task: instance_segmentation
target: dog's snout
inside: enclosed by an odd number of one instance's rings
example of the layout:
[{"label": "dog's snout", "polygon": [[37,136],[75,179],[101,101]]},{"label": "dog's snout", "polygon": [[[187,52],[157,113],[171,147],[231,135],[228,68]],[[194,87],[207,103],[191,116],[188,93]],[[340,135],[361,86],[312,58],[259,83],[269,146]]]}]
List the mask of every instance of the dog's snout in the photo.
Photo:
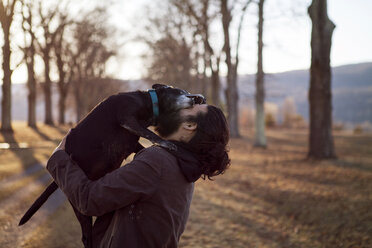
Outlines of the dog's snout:
[{"label": "dog's snout", "polygon": [[200,94],[188,94],[187,97],[191,98],[194,105],[195,104],[206,104],[206,100],[204,96]]}]

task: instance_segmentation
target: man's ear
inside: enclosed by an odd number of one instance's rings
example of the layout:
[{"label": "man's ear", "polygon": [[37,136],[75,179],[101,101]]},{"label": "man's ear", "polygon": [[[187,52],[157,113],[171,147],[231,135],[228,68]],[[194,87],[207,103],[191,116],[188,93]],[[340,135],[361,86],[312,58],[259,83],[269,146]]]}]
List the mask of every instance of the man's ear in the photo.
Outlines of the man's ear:
[{"label": "man's ear", "polygon": [[197,123],[195,122],[183,122],[182,125],[183,128],[190,131],[195,131],[197,127]]}]

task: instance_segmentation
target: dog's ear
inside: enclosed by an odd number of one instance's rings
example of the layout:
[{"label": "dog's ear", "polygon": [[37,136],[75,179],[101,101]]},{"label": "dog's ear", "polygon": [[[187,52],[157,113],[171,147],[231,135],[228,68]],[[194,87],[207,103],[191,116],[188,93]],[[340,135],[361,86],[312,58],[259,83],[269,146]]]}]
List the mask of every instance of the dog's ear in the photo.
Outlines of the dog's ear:
[{"label": "dog's ear", "polygon": [[156,89],[155,90],[163,88],[168,88],[169,86],[168,85],[160,84],[153,84],[152,87],[152,89]]}]

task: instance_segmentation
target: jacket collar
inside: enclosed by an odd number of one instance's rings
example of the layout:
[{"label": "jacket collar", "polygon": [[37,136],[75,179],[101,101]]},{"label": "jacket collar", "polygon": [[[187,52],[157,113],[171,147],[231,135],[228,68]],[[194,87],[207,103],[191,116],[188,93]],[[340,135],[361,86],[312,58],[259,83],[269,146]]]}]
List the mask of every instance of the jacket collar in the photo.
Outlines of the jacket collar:
[{"label": "jacket collar", "polygon": [[201,176],[202,174],[201,165],[197,158],[191,150],[191,149],[187,143],[176,141],[172,141],[172,143],[176,144],[178,149],[176,150],[178,151],[167,150],[176,157],[178,161],[178,164],[183,174],[188,182],[194,182],[198,180]]}]

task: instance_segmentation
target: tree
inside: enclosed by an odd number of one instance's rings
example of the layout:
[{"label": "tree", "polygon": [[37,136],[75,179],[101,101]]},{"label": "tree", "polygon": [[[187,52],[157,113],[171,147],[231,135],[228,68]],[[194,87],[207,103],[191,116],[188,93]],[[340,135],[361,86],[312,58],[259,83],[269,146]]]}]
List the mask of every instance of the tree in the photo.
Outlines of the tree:
[{"label": "tree", "polygon": [[158,11],[154,16],[150,15],[148,23],[146,27],[146,33],[141,38],[147,44],[150,49],[150,53],[145,57],[148,61],[147,80],[151,82],[158,82],[169,83],[175,86],[183,88],[192,91],[200,89],[199,83],[202,83],[203,79],[200,79],[199,62],[202,57],[201,53],[198,49],[198,33],[196,25],[191,25],[190,22],[193,22],[184,9],[183,2],[177,1],[171,1],[166,3],[166,8]]},{"label": "tree", "polygon": [[266,113],[265,120],[265,126],[271,128],[276,126],[276,121],[274,115],[271,113]]},{"label": "tree", "polygon": [[291,97],[286,97],[284,101],[282,108],[282,127],[291,128],[303,128],[307,127],[305,121],[301,115],[297,113],[296,106],[294,99]]},{"label": "tree", "polygon": [[282,126],[287,127],[292,127],[291,124],[291,123],[296,115],[297,117],[297,112],[295,103],[293,97],[286,97],[283,103],[282,110]]},{"label": "tree", "polygon": [[226,94],[227,109],[228,115],[228,121],[230,132],[231,137],[240,137],[238,123],[238,95],[236,82],[233,81],[233,67],[231,55],[230,32],[230,24],[232,20],[231,10],[228,6],[228,0],[221,0],[220,5],[222,17],[222,22],[224,37],[224,46],[223,48],[225,56],[225,61],[227,68],[227,75],[226,79],[227,83]]},{"label": "tree", "polygon": [[[221,105],[220,94],[220,79],[219,75],[220,69],[220,62],[221,52],[218,50],[213,48],[210,40],[210,25],[216,18],[218,13],[217,11],[213,12],[210,11],[212,1],[208,0],[197,1],[187,0],[180,1],[174,0],[171,2],[184,14],[189,17],[189,21],[190,25],[194,25],[196,28],[196,35],[199,35],[201,37],[203,50],[203,81],[204,88],[210,81],[210,87],[211,103],[217,106]],[[207,76],[206,72],[208,69],[210,72],[210,77]],[[204,90],[203,94],[206,94],[206,90]]]},{"label": "tree", "polygon": [[308,13],[312,21],[311,46],[310,88],[309,92],[310,112],[310,124],[309,147],[308,157],[319,159],[331,158],[335,157],[332,132],[332,104],[331,81],[330,55],[332,40],[332,36],[335,25],[328,17],[327,12],[327,0],[313,0],[308,9]]},{"label": "tree", "polygon": [[152,63],[148,69],[148,80],[151,82],[168,82],[182,88],[188,88],[190,84],[191,80],[190,72],[192,64],[192,60],[190,57],[190,51],[191,49],[188,45],[184,40],[180,42],[171,36],[166,36],[154,42],[151,46],[153,53]]},{"label": "tree", "polygon": [[113,79],[107,78],[93,78],[79,83],[83,84],[84,91],[85,93],[80,100],[83,107],[83,113],[87,113],[93,109],[96,105],[110,95],[118,93],[122,88],[122,82]]},{"label": "tree", "polygon": [[36,50],[35,47],[35,34],[33,28],[34,28],[33,15],[33,11],[32,13],[33,6],[32,2],[22,1],[22,27],[24,35],[24,45],[23,49],[24,56],[24,60],[26,64],[28,77],[27,81],[28,95],[28,126],[36,128],[36,85],[35,70],[34,70]]},{"label": "tree", "polygon": [[91,97],[88,93],[91,87],[96,87],[95,84],[89,82],[95,81],[100,78],[105,78],[105,73],[106,63],[108,59],[115,55],[115,51],[117,48],[115,44],[110,43],[110,38],[112,38],[115,33],[112,27],[107,25],[107,9],[98,7],[83,16],[82,20],[75,23],[73,31],[73,45],[71,45],[70,53],[70,66],[73,70],[73,76],[71,80],[75,102],[76,109],[77,121],[81,120],[84,116],[90,110],[86,103],[85,98],[89,98]]},{"label": "tree", "polygon": [[3,72],[3,82],[2,91],[3,89],[2,107],[1,132],[12,132],[11,119],[11,76],[13,71],[10,67],[11,58],[10,37],[10,30],[13,19],[15,6],[18,0],[9,0],[6,5],[4,0],[0,2],[0,21],[3,33],[4,44],[2,48],[3,58],[3,62],[2,66]]},{"label": "tree", "polygon": [[263,45],[262,36],[263,38],[263,24],[264,20],[263,16],[264,10],[264,0],[259,0],[258,5],[258,15],[259,19],[258,24],[258,58],[257,63],[256,86],[256,105],[255,138],[255,146],[260,147],[266,147],[265,123],[264,102],[264,80],[263,63],[262,59]]},{"label": "tree", "polygon": [[247,0],[241,10],[240,20],[239,25],[237,31],[237,36],[235,53],[235,57],[232,56],[232,49],[230,34],[230,25],[232,21],[232,14],[234,7],[238,6],[237,1],[234,1],[231,7],[228,6],[228,0],[220,0],[220,9],[222,17],[222,22],[224,38],[224,44],[223,49],[225,56],[225,61],[227,68],[227,75],[226,79],[227,83],[226,91],[225,91],[227,107],[229,128],[231,137],[240,137],[239,129],[238,110],[238,106],[239,98],[237,84],[237,70],[239,62],[239,53],[240,37],[243,22],[246,11],[248,6],[253,0]]},{"label": "tree", "polygon": [[44,123],[49,125],[53,125],[52,100],[52,96],[51,91],[52,83],[50,77],[51,53],[56,37],[60,31],[60,29],[64,28],[65,23],[61,23],[55,27],[54,22],[60,12],[59,5],[45,10],[43,6],[41,1],[39,1],[38,8],[41,29],[42,29],[43,34],[42,38],[41,36],[36,39],[36,42],[40,51],[44,64],[44,83],[43,85],[45,101],[45,116]]},{"label": "tree", "polygon": [[69,21],[67,15],[61,13],[59,16],[59,23],[60,27],[58,30],[53,47],[56,58],[56,62],[59,78],[57,83],[59,95],[58,108],[58,124],[64,124],[65,120],[66,102],[68,90],[70,83],[73,77],[73,70],[70,66],[72,66],[71,60],[73,56],[71,52],[70,45],[65,37],[66,29],[67,26],[73,22]]}]

